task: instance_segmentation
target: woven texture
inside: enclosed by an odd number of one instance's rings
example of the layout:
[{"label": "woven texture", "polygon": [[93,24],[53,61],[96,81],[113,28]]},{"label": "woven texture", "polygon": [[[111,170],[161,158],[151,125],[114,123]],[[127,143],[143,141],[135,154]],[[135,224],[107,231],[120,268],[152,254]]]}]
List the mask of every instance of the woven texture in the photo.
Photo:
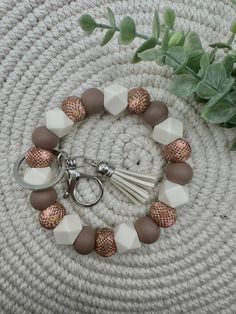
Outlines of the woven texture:
[{"label": "woven texture", "polygon": [[[168,92],[168,85],[171,80],[171,71],[166,67],[160,67],[153,63],[130,64],[133,49],[141,43],[138,39],[130,46],[119,47],[116,41],[102,48],[99,44],[102,34],[98,31],[88,37],[78,27],[78,17],[83,13],[90,13],[103,22],[106,7],[110,6],[114,11],[118,20],[128,12],[138,23],[140,32],[148,33],[154,8],[163,13],[165,7],[169,6],[175,9],[177,14],[177,26],[199,32],[205,46],[212,41],[220,41],[226,38],[230,22],[235,16],[235,10],[228,0],[168,0],[164,1],[154,0],[143,1],[129,0],[118,1],[104,0],[0,0],[0,6],[0,96],[0,121],[1,125],[0,150],[1,191],[0,196],[0,313],[58,313],[187,313],[235,313],[236,295],[235,243],[236,207],[236,157],[227,150],[234,133],[205,123],[199,116],[200,106],[190,99],[177,98]],[[29,192],[20,187],[15,181],[12,174],[12,166],[19,153],[26,151],[31,145],[31,134],[34,128],[42,124],[45,110],[59,106],[64,98],[70,95],[79,95],[88,87],[104,87],[114,82],[129,87],[142,86],[150,92],[152,98],[167,102],[171,115],[184,121],[185,137],[190,141],[193,150],[192,161],[195,175],[190,186],[190,203],[178,209],[178,222],[171,228],[162,231],[161,237],[155,245],[146,245],[132,254],[117,255],[106,259],[98,256],[94,253],[86,257],[78,255],[72,248],[56,245],[52,232],[44,230],[37,223],[37,213],[29,205]],[[74,155],[85,153],[86,157],[110,161],[115,166],[123,167],[133,171],[152,172],[161,181],[165,163],[160,153],[161,147],[151,139],[151,129],[135,116],[128,115],[115,119],[108,115],[96,115],[75,126],[71,134],[61,141],[60,148]],[[95,227],[112,227],[118,223],[137,219],[145,213],[146,208],[132,205],[127,199],[110,185],[106,184],[103,200],[92,208],[79,208],[70,201],[62,201],[69,213],[78,211],[84,221]],[[94,200],[93,186],[86,182],[81,184],[81,195],[88,200]],[[62,182],[56,187],[61,199],[65,187]],[[158,184],[151,198],[156,199],[158,192]]]}]

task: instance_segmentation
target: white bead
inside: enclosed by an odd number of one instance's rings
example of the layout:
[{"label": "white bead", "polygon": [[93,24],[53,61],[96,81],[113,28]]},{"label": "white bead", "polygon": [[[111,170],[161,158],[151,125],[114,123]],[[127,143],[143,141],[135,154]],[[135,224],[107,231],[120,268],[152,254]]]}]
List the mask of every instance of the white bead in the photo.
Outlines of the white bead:
[{"label": "white bead", "polygon": [[170,117],[165,120],[159,124],[157,124],[154,128],[153,134],[153,138],[155,141],[160,143],[166,145],[178,138],[182,138],[183,136],[183,122],[176,119]]},{"label": "white bead", "polygon": [[128,89],[124,87],[117,84],[114,84],[105,88],[104,89],[104,106],[106,110],[106,111],[115,116],[119,115],[122,112],[127,108],[128,98]]},{"label": "white bead", "polygon": [[82,223],[79,216],[77,215],[72,214],[68,215],[65,215],[61,221],[54,230],[54,236],[58,244],[70,245],[74,243],[75,240],[81,231],[82,229]]},{"label": "white bead", "polygon": [[54,177],[53,174],[51,167],[44,167],[40,168],[26,168],[23,178],[24,181],[29,184],[36,185],[42,185],[50,182],[53,178]]},{"label": "white bead", "polygon": [[141,243],[140,242],[136,231],[133,224],[131,223],[121,223],[121,224],[117,226],[114,230],[114,237],[116,244],[118,252],[121,253],[129,251],[131,251],[140,247],[141,247]]},{"label": "white bead", "polygon": [[163,202],[170,206],[175,208],[179,206],[183,205],[189,202],[189,191],[187,186],[180,185],[172,182],[168,180],[164,180],[161,184],[159,191],[158,200]]},{"label": "white bead", "polygon": [[60,138],[61,138],[66,135],[70,132],[74,124],[74,123],[61,109],[57,108],[56,108],[46,112],[45,123],[47,128],[55,134]]}]

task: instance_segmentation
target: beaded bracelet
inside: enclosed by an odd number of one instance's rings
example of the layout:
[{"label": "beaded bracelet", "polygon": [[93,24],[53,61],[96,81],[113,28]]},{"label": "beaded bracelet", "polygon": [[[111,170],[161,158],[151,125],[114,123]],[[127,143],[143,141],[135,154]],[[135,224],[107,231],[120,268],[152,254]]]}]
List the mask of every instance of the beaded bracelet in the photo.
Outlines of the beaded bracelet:
[{"label": "beaded bracelet", "polygon": [[[112,256],[118,251],[119,253],[128,252],[140,247],[141,243],[150,244],[155,242],[160,236],[160,228],[166,228],[172,226],[176,221],[177,217],[175,208],[187,203],[189,199],[187,183],[191,181],[193,174],[192,169],[188,162],[191,154],[191,148],[189,144],[183,137],[183,125],[181,121],[168,117],[168,107],[161,101],[150,101],[150,94],[142,87],[134,88],[129,91],[125,87],[115,84],[105,88],[103,92],[95,88],[90,88],[83,93],[81,99],[75,96],[70,96],[63,101],[61,108],[52,109],[46,112],[45,126],[37,127],[32,134],[33,146],[22,156],[16,162],[14,168],[14,176],[21,185],[32,190],[30,197],[30,203],[32,207],[40,211],[38,220],[44,229],[54,229],[54,236],[58,244],[72,245],[79,254],[88,254],[95,250],[98,255],[105,257]],[[75,123],[83,120],[86,116],[102,112],[104,109],[109,113],[116,116],[127,109],[131,113],[140,115],[146,123],[153,127],[153,139],[163,145],[162,153],[168,163],[165,170],[165,177],[160,187],[157,201],[152,204],[146,216],[140,218],[134,223],[122,223],[112,229],[106,227],[95,230],[87,225],[83,225],[80,218],[77,214],[67,214],[63,205],[57,201],[57,193],[52,186],[61,180],[65,173],[69,174],[67,197],[71,193],[71,189],[75,192],[75,183],[74,179],[81,175],[79,172],[73,172],[76,166],[74,160],[55,150],[61,138],[68,134]],[[145,200],[142,186],[154,186],[152,175],[142,175],[120,170],[121,179],[116,186],[132,199]],[[92,161],[92,165],[97,167],[98,174],[112,176],[114,168],[104,163],[98,165]],[[53,177],[52,164],[56,156],[61,168],[56,178]],[[29,167],[25,170],[23,180],[19,173],[21,164],[24,159]],[[103,193],[103,188],[98,198],[91,204],[81,204],[73,193],[74,198],[80,204],[85,206],[97,204]],[[99,176],[83,175],[93,179],[102,187],[102,183]],[[127,179],[127,192],[123,187],[123,178]],[[63,157],[66,161],[63,165],[61,161]]]}]

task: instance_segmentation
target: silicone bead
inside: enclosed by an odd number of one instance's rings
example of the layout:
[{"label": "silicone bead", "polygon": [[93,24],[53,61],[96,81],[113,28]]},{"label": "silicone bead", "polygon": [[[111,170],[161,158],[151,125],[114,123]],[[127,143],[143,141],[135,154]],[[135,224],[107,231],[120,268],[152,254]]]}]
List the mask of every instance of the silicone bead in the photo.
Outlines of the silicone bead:
[{"label": "silicone bead", "polygon": [[140,241],[146,244],[150,244],[156,242],[160,235],[160,228],[155,224],[153,220],[147,216],[139,218],[135,223],[134,226],[138,235]]},{"label": "silicone bead", "polygon": [[138,235],[134,227],[133,223],[122,223],[114,228],[114,237],[116,244],[118,253],[122,253],[134,250],[142,246],[139,240]]},{"label": "silicone bead", "polygon": [[86,112],[84,107],[80,99],[76,96],[68,96],[62,103],[61,108],[64,113],[74,122],[76,122],[80,121],[84,119],[86,115]]},{"label": "silicone bead", "polygon": [[141,114],[147,109],[150,104],[150,96],[149,94],[144,88],[140,87],[139,88],[135,88],[131,89],[128,93],[128,108],[131,113]]},{"label": "silicone bead", "polygon": [[82,229],[82,230],[77,237],[73,245],[74,248],[77,253],[84,255],[86,255],[92,252],[95,248],[95,230],[88,226],[84,226]]},{"label": "silicone bead", "polygon": [[178,138],[183,136],[183,123],[180,121],[176,119],[172,118],[169,118],[158,124],[154,127],[153,136],[153,138],[155,141],[165,145],[168,144]]},{"label": "silicone bead", "polygon": [[56,202],[57,198],[57,194],[54,188],[49,188],[49,189],[41,191],[32,191],[30,197],[30,203],[32,207],[38,210],[42,210],[50,206]]},{"label": "silicone bead", "polygon": [[114,233],[112,229],[106,228],[101,228],[96,231],[95,248],[96,253],[101,256],[105,257],[109,257],[115,254],[117,250],[114,238]]},{"label": "silicone bead", "polygon": [[37,146],[33,146],[26,152],[25,157],[25,162],[31,167],[35,168],[40,167],[47,167],[51,165],[54,159],[54,156],[52,152],[51,151],[36,147]]},{"label": "silicone bead", "polygon": [[176,209],[171,207],[164,203],[160,201],[158,201],[154,203],[150,207],[148,215],[159,227],[166,228],[170,227],[176,223],[177,217]]},{"label": "silicone bead", "polygon": [[84,107],[87,114],[90,115],[96,114],[101,112],[104,111],[104,96],[103,92],[96,88],[89,88],[83,93],[81,99]]},{"label": "silicone bead", "polygon": [[24,181],[29,184],[36,185],[42,185],[50,182],[53,178],[54,177],[53,174],[51,167],[45,167],[41,168],[26,168],[23,178]]},{"label": "silicone bead", "polygon": [[63,205],[57,202],[40,212],[39,217],[39,222],[43,228],[48,229],[53,229],[58,225],[65,215],[66,213],[66,211]]},{"label": "silicone bead", "polygon": [[185,204],[189,202],[189,194],[188,187],[178,184],[171,182],[168,180],[164,180],[160,186],[158,198],[159,200],[172,207],[177,207]]},{"label": "silicone bead", "polygon": [[46,116],[45,120],[46,124],[46,127],[60,138],[61,138],[68,134],[71,130],[74,124],[74,123],[61,109],[57,108],[56,108],[46,112]]},{"label": "silicone bead", "polygon": [[43,126],[42,126],[35,129],[32,134],[32,141],[35,146],[41,148],[48,150],[53,150],[57,145],[59,141],[59,138],[52,132],[45,127]]},{"label": "silicone bead", "polygon": [[106,111],[115,116],[119,115],[121,113],[127,108],[128,96],[128,89],[124,87],[117,84],[112,84],[114,85],[109,86],[104,89],[104,106],[106,110]]},{"label": "silicone bead", "polygon": [[181,163],[171,163],[167,165],[165,172],[166,178],[170,181],[179,184],[184,185],[190,182],[193,176],[193,172],[192,168],[188,163],[184,162],[179,162]]},{"label": "silicone bead", "polygon": [[82,229],[82,224],[79,216],[74,214],[69,214],[71,215],[65,215],[63,218],[54,230],[54,235],[55,239],[58,244],[69,245],[73,244],[75,240],[81,231]]},{"label": "silicone bead", "polygon": [[154,126],[159,123],[167,119],[168,115],[168,109],[166,105],[162,102],[158,101],[152,101],[147,109],[143,114],[142,116],[143,120],[151,126]]}]

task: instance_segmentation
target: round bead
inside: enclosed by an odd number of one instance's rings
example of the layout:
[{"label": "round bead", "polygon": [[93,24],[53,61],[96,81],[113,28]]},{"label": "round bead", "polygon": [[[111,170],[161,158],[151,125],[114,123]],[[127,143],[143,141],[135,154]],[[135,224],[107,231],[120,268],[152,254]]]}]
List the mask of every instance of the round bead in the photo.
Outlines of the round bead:
[{"label": "round bead", "polygon": [[193,172],[192,167],[188,164],[184,162],[179,162],[181,163],[172,163],[168,164],[165,171],[166,177],[168,180],[178,184],[184,185],[190,182],[193,176]]},{"label": "round bead", "polygon": [[138,219],[134,224],[134,226],[136,230],[140,241],[146,244],[150,244],[156,242],[160,235],[160,230],[159,226],[157,226],[152,219],[147,216],[146,216]]},{"label": "round bead", "polygon": [[62,103],[61,108],[64,113],[74,122],[76,122],[80,121],[84,119],[86,115],[86,112],[81,100],[76,96],[68,96]]},{"label": "round bead", "polygon": [[163,148],[162,152],[164,156],[167,161],[176,162],[181,162],[185,161],[190,158],[191,154],[191,147],[189,143],[185,140],[181,138],[179,138],[167,145]]},{"label": "round bead", "polygon": [[88,89],[83,93],[81,98],[87,114],[90,115],[96,114],[101,112],[104,111],[104,94],[99,89],[95,88],[92,88]]},{"label": "round bead", "polygon": [[152,126],[154,126],[159,123],[165,120],[168,116],[168,109],[166,105],[162,102],[158,101],[152,101],[146,111],[144,112],[142,117],[145,122]]},{"label": "round bead", "polygon": [[28,165],[33,168],[47,167],[50,166],[54,159],[54,156],[52,152],[51,151],[40,148],[33,146],[26,152],[25,156],[25,160]]},{"label": "round bead", "polygon": [[43,228],[48,229],[53,229],[58,225],[65,215],[66,213],[66,211],[63,205],[57,202],[52,205],[41,211],[39,215],[39,222]]},{"label": "round bead", "polygon": [[35,129],[32,134],[32,141],[34,145],[40,148],[48,150],[53,150],[57,145],[59,141],[59,138],[52,132],[45,127],[43,126],[42,126]]},{"label": "round bead", "polygon": [[77,253],[84,255],[86,255],[92,252],[95,248],[95,230],[88,226],[84,226],[82,230],[77,237],[73,245],[74,248]]},{"label": "round bead", "polygon": [[106,228],[101,228],[96,231],[96,238],[95,249],[98,255],[105,257],[107,257],[111,256],[115,254],[117,250],[114,238],[114,233],[112,229]]},{"label": "round bead", "polygon": [[171,207],[164,203],[159,201],[158,201],[154,203],[150,207],[148,215],[158,226],[163,228],[167,228],[176,223],[177,217],[176,209]]},{"label": "round bead", "polygon": [[139,88],[135,88],[131,89],[128,93],[128,108],[130,112],[138,114],[142,114],[148,107],[150,104],[150,96],[149,94],[144,88],[140,87]]},{"label": "round bead", "polygon": [[42,191],[35,191],[31,192],[30,199],[30,203],[32,207],[38,210],[42,210],[50,206],[56,202],[57,198],[57,194],[54,188],[49,188],[49,189]]}]

